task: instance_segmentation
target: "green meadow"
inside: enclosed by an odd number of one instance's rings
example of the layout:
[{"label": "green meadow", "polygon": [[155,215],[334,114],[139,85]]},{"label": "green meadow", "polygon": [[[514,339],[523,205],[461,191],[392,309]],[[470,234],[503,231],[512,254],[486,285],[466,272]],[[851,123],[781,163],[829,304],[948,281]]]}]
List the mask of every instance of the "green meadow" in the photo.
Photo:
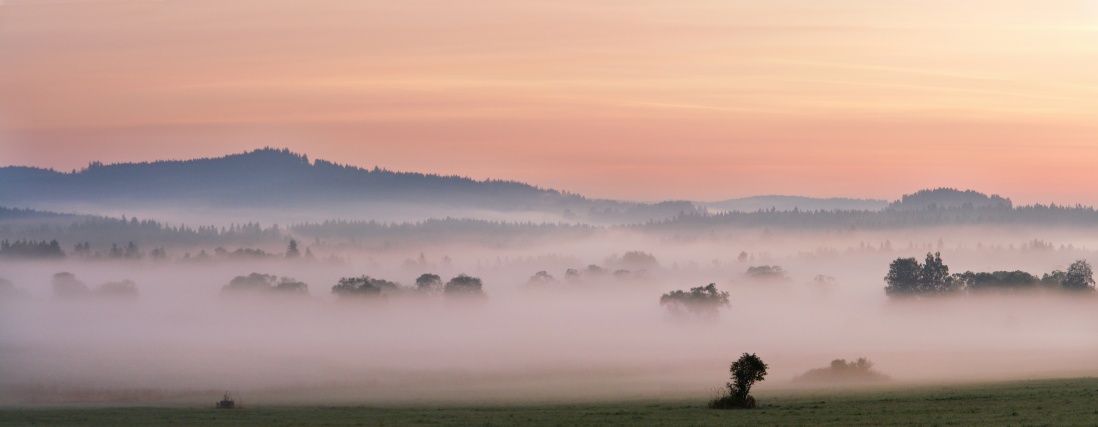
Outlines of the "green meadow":
[{"label": "green meadow", "polygon": [[832,389],[755,392],[761,406],[753,410],[707,410],[704,401],[640,401],[557,404],[407,405],[363,406],[253,406],[235,410],[217,410],[210,407],[125,407],[10,407],[0,410],[0,426],[117,426],[121,425],[168,426],[389,426],[412,425],[428,426],[469,425],[487,426],[650,425],[668,426],[683,425],[901,425],[954,426],[1098,425],[1098,378],[1036,380],[960,385],[930,385],[868,390]]}]

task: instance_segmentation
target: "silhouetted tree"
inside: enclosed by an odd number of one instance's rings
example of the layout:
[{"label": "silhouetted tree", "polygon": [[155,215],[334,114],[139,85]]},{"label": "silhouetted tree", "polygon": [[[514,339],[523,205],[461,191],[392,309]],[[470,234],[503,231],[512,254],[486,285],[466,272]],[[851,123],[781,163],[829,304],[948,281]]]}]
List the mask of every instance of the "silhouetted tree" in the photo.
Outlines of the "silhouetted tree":
[{"label": "silhouetted tree", "polygon": [[132,281],[128,280],[124,280],[120,282],[110,282],[104,283],[98,286],[95,292],[96,296],[102,296],[116,298],[136,298],[139,296],[136,284]]},{"label": "silhouetted tree", "polygon": [[603,276],[607,273],[606,269],[594,264],[589,264],[585,269],[583,274],[595,277]]},{"label": "silhouetted tree", "polygon": [[622,265],[632,269],[651,269],[658,268],[659,264],[656,258],[652,254],[640,251],[628,251],[621,258],[621,263]]},{"label": "silhouetted tree", "polygon": [[256,273],[252,273],[247,276],[237,276],[221,289],[223,293],[241,293],[264,294],[272,293],[285,294],[297,294],[304,295],[308,294],[308,289],[307,284],[288,277],[279,277],[271,275]]},{"label": "silhouetted tree", "polygon": [[958,289],[964,289],[970,292],[1001,291],[1010,291],[1036,288],[1040,281],[1038,277],[1023,271],[1010,271],[978,272],[966,271],[968,272],[952,275],[953,285]]},{"label": "silhouetted tree", "polygon": [[1083,291],[1090,292],[1095,290],[1095,281],[1093,277],[1092,266],[1085,260],[1078,260],[1071,264],[1061,282],[1061,286],[1066,290],[1075,291]]},{"label": "silhouetted tree", "polygon": [[398,292],[400,289],[400,284],[380,279],[376,279],[365,275],[359,277],[341,278],[338,282],[332,289],[332,293],[340,297],[373,297],[384,296]]},{"label": "silhouetted tree", "polygon": [[143,256],[142,252],[140,251],[135,243],[131,241],[128,244],[123,254],[124,258],[129,259],[141,259]]},{"label": "silhouetted tree", "polygon": [[546,271],[539,271],[528,279],[528,284],[537,285],[555,284],[557,281],[553,276]]},{"label": "silhouetted tree", "polygon": [[79,256],[86,257],[91,255],[90,247],[90,243],[85,242],[83,243],[77,243],[74,247],[73,254]]},{"label": "silhouetted tree", "polygon": [[932,254],[928,253],[919,276],[919,294],[941,294],[951,291],[951,278],[949,274],[949,268],[943,263],[939,253]]},{"label": "silhouetted tree", "polygon": [[112,246],[108,253],[108,258],[118,259],[123,257],[124,253],[120,247],[116,244],[112,243]]},{"label": "silhouetted tree", "polygon": [[890,296],[909,296],[918,294],[919,290],[919,281],[922,268],[918,261],[914,258],[898,258],[891,263],[888,274],[884,277],[887,284],[885,288],[886,294]]},{"label": "silhouetted tree", "polygon": [[893,297],[925,296],[945,294],[956,290],[953,277],[949,275],[949,269],[942,261],[939,253],[932,254],[928,252],[925,264],[921,264],[914,258],[898,258],[891,263],[888,274],[884,278],[886,284],[885,291],[888,296]]},{"label": "silhouetted tree", "polygon": [[741,357],[730,365],[731,381],[726,384],[729,395],[710,401],[709,408],[725,409],[738,408],[748,409],[757,407],[756,400],[748,393],[755,382],[764,381],[769,366],[754,354],[743,353]]},{"label": "silhouetted tree", "polygon": [[436,274],[426,273],[419,276],[415,281],[417,291],[430,294],[437,294],[443,291],[443,283],[440,276]]},{"label": "silhouetted tree", "polygon": [[666,307],[672,314],[680,317],[689,315],[707,319],[717,317],[720,307],[729,307],[729,292],[717,290],[715,283],[711,283],[707,286],[691,288],[689,292],[681,290],[672,291],[661,296],[660,304]]},{"label": "silhouetted tree", "polygon": [[272,291],[282,294],[293,294],[308,295],[308,287],[306,283],[286,277],[282,277],[276,285],[272,289]]},{"label": "silhouetted tree", "polygon": [[286,254],[286,258],[299,258],[301,255],[299,251],[297,242],[293,239],[291,239],[288,244]]},{"label": "silhouetted tree", "polygon": [[8,257],[29,258],[62,258],[66,255],[56,240],[48,241],[32,241],[28,240],[10,241],[6,240],[0,240],[0,256]]},{"label": "silhouetted tree", "polygon": [[53,274],[52,284],[52,288],[55,296],[59,298],[77,298],[86,296],[91,292],[85,283],[79,280],[72,273],[64,272]]},{"label": "silhouetted tree", "polygon": [[460,274],[446,283],[444,287],[444,294],[448,296],[484,296],[481,279],[463,274]]},{"label": "silhouetted tree", "polygon": [[1057,289],[1062,287],[1062,284],[1066,276],[1066,272],[1059,270],[1055,270],[1050,273],[1047,273],[1042,276],[1040,283],[1041,286],[1052,289],[1053,288]]},{"label": "silhouetted tree", "polygon": [[149,253],[150,257],[155,260],[162,260],[167,259],[167,253],[163,247],[153,248]]},{"label": "silhouetted tree", "polygon": [[748,278],[758,280],[786,280],[786,273],[782,267],[776,266],[762,265],[764,266],[752,266],[748,268],[744,275]]}]

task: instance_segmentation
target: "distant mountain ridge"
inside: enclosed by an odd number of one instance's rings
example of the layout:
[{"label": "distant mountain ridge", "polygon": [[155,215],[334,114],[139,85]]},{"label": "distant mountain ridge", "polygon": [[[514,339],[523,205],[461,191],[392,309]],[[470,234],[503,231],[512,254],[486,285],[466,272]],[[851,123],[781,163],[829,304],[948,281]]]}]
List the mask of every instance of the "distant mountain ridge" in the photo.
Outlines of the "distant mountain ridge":
[{"label": "distant mountain ridge", "polygon": [[796,196],[766,195],[711,202],[699,202],[698,204],[715,211],[732,212],[753,212],[761,210],[791,211],[795,209],[803,211],[814,211],[818,210],[831,211],[841,210],[846,212],[851,210],[858,211],[865,210],[872,211],[884,209],[890,203],[884,200],[870,199],[836,198],[816,198]]},{"label": "distant mountain ridge", "polygon": [[267,221],[287,223],[325,220],[334,218],[399,222],[452,217],[525,222],[573,222],[599,224],[631,224],[672,219],[678,216],[728,212],[787,211],[850,211],[917,210],[948,208],[1012,208],[1012,200],[995,195],[944,188],[917,191],[891,203],[880,199],[822,198],[768,195],[712,202],[667,201],[656,204],[597,199],[509,180],[476,180],[466,177],[360,168],[308,157],[285,149],[266,148],[214,158],[111,164],[93,162],[81,170],[69,172],[22,166],[0,167],[0,206],[111,215],[127,213],[203,223],[208,221],[163,216],[196,209],[210,210],[216,218],[224,210],[259,210]]},{"label": "distant mountain ridge", "polygon": [[588,199],[583,196],[506,180],[476,180],[464,177],[392,171],[376,167],[371,170],[317,159],[311,163],[307,156],[284,149],[266,148],[217,158],[112,164],[92,163],[85,169],[68,173],[45,169],[17,166],[0,168],[0,206],[55,208],[69,204],[111,206],[139,203],[193,204],[215,208],[309,208],[345,206],[367,209],[396,205],[439,208],[436,217],[444,217],[455,209],[513,212],[520,211],[549,213],[567,219],[619,222],[635,222],[670,218],[681,213],[695,213],[696,207],[686,201],[650,204]]}]

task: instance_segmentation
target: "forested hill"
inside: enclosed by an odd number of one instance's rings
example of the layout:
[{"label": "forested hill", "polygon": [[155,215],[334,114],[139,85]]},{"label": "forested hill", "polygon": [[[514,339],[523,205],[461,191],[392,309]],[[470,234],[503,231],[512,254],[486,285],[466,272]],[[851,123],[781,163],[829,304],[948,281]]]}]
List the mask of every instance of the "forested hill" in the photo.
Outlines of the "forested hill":
[{"label": "forested hill", "polygon": [[819,210],[830,211],[860,211],[865,210],[874,211],[886,208],[889,204],[886,200],[843,198],[817,198],[794,196],[768,195],[770,196],[757,196],[713,202],[699,203],[715,211],[726,211],[753,212],[761,210],[790,211],[794,210],[805,211],[815,211]]},{"label": "forested hill", "polygon": [[895,210],[914,210],[962,208],[1002,208],[1009,209],[1014,206],[1011,200],[997,195],[988,195],[971,190],[962,191],[950,188],[938,188],[930,190],[921,190],[911,194],[906,194],[900,199],[889,204],[888,209]]},{"label": "forested hill", "polygon": [[285,150],[267,148],[245,153],[216,158],[103,165],[96,162],[81,170],[67,173],[44,169],[21,167],[0,167],[0,206],[57,206],[69,203],[108,205],[114,203],[199,203],[204,206],[240,208],[291,207],[311,207],[319,209],[340,205],[396,204],[444,206],[500,211],[537,211],[577,217],[603,217],[614,220],[633,221],[667,218],[696,209],[688,202],[669,202],[658,204],[646,204],[588,199],[578,195],[538,187],[514,181],[488,180],[479,181],[464,177],[358,168],[317,159],[311,162],[306,156]]}]

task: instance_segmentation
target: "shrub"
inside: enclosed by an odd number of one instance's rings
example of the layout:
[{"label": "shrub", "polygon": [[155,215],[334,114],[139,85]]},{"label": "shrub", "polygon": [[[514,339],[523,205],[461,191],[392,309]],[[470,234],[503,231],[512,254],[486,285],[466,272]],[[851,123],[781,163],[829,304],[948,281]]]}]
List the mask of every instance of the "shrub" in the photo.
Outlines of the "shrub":
[{"label": "shrub", "polygon": [[873,363],[864,357],[848,362],[844,359],[834,359],[828,367],[813,369],[795,378],[794,382],[815,383],[868,383],[889,381],[890,377],[873,369]]}]

